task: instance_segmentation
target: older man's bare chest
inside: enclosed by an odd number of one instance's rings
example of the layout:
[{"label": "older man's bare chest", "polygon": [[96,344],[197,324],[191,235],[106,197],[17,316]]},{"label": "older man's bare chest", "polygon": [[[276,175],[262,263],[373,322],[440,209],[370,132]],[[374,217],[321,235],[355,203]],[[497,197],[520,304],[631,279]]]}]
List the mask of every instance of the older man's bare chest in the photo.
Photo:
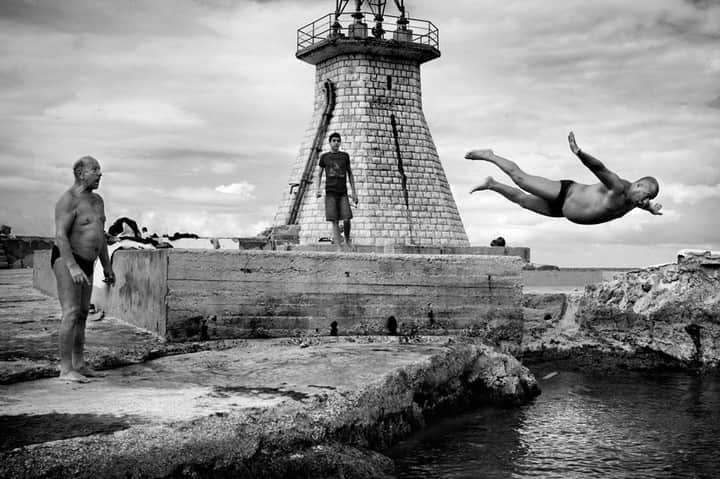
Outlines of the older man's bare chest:
[{"label": "older man's bare chest", "polygon": [[74,205],[75,218],[73,224],[73,230],[78,229],[96,228],[99,226],[102,230],[106,221],[102,199],[96,196],[90,197],[81,197],[77,199]]}]

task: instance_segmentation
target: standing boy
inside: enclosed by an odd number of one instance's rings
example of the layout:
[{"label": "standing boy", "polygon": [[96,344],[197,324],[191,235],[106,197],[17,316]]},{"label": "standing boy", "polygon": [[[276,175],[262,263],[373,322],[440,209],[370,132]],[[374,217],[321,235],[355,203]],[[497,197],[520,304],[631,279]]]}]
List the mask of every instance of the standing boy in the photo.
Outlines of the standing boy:
[{"label": "standing boy", "polygon": [[351,197],[356,207],[358,203],[354,179],[351,169],[349,155],[345,152],[340,151],[341,137],[339,133],[334,132],[329,137],[331,151],[321,155],[319,162],[319,169],[317,185],[317,198],[322,196],[321,188],[323,172],[326,176],[325,197],[325,208],[326,220],[332,222],[334,244],[341,251],[341,236],[338,221],[343,220],[343,231],[345,238],[345,243],[348,247],[351,243],[350,236],[352,213],[348,199],[347,179],[349,179],[351,190]]}]

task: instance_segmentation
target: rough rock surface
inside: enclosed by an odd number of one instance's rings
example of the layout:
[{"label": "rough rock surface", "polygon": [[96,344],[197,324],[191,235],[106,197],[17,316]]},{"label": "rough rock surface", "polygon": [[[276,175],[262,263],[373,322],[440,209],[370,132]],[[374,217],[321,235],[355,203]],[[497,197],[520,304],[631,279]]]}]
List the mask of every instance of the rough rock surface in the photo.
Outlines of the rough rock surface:
[{"label": "rough rock surface", "polygon": [[[309,477],[382,478],[392,473],[392,463],[381,451],[423,426],[429,418],[460,407],[490,401],[505,404],[523,403],[540,393],[534,376],[514,358],[467,338],[417,337],[412,343],[399,343],[397,338],[361,338],[323,339],[297,344],[289,340],[255,341],[235,349],[174,356],[108,371],[106,376],[87,385],[70,387],[53,378],[2,387],[0,425],[6,437],[17,439],[0,447],[0,477]],[[44,437],[62,421],[66,421],[69,433]],[[83,420],[95,422],[97,429],[75,431]],[[34,434],[26,433],[27,424],[35,424]],[[18,431],[26,431],[22,441]]]},{"label": "rough rock surface", "polygon": [[523,344],[523,357],[527,359],[553,359],[572,358],[575,362],[596,361],[603,355],[607,366],[617,362],[634,367],[674,366],[706,369],[717,368],[720,363],[720,276],[714,264],[693,260],[628,272],[614,280],[587,286],[584,293],[545,295],[525,295],[524,302],[525,325]]}]

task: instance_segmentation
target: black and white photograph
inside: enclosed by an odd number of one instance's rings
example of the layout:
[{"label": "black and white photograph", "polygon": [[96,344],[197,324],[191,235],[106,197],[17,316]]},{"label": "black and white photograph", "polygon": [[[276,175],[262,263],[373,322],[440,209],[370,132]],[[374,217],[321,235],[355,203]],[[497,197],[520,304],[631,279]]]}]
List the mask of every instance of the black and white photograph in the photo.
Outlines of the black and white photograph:
[{"label": "black and white photograph", "polygon": [[720,0],[506,0],[0,0],[0,386],[0,478],[280,478],[345,479],[714,478],[720,474],[720,61]]}]

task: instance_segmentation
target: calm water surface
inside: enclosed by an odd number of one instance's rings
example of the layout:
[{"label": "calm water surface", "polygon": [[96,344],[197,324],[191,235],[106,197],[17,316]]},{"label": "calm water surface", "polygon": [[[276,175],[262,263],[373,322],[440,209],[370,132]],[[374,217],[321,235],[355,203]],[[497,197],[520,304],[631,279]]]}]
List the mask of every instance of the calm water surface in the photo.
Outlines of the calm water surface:
[{"label": "calm water surface", "polygon": [[554,370],[544,367],[534,371],[544,393],[531,403],[518,409],[485,408],[462,414],[433,426],[395,448],[389,455],[396,461],[396,474],[399,478],[720,478],[720,377],[694,376],[681,373],[615,373],[611,375],[587,374],[557,370],[559,374],[546,380],[539,379]]}]

